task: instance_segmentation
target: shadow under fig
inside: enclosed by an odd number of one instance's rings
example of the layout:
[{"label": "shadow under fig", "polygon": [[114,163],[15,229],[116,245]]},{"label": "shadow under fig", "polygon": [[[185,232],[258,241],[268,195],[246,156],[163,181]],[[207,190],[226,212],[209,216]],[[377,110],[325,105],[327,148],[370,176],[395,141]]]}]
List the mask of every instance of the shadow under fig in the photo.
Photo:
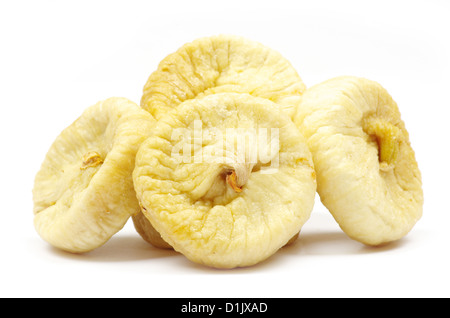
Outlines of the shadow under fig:
[{"label": "shadow under fig", "polygon": [[343,232],[334,231],[332,232],[304,233],[303,232],[295,242],[290,245],[283,247],[279,252],[284,253],[295,254],[318,255],[351,255],[375,253],[385,252],[399,248],[405,244],[407,240],[406,238],[378,246],[368,246],[352,239]]},{"label": "shadow under fig", "polygon": [[52,251],[60,256],[83,261],[108,262],[121,262],[147,260],[152,259],[176,256],[180,254],[171,249],[163,249],[155,247],[144,241],[139,235],[116,235],[103,245],[89,252],[77,254],[63,251],[53,247],[50,247]]},{"label": "shadow under fig", "polygon": [[[232,271],[212,268],[199,264],[194,263],[186,259],[183,263],[191,270],[214,273],[220,272],[245,273],[270,267],[279,262],[284,262],[284,256],[295,255],[299,256],[304,255],[352,255],[384,252],[396,249],[405,244],[406,238],[380,246],[374,247],[365,245],[351,239],[343,232],[333,231],[334,232],[300,233],[299,237],[292,243],[283,247],[273,255],[267,259],[253,266],[233,269]],[[145,241],[138,235],[123,234],[114,236],[102,246],[90,252],[79,254],[69,253],[50,246],[51,251],[59,256],[76,260],[99,262],[118,262],[141,261],[172,257],[184,257],[179,253],[171,249],[163,249],[155,247]]]}]

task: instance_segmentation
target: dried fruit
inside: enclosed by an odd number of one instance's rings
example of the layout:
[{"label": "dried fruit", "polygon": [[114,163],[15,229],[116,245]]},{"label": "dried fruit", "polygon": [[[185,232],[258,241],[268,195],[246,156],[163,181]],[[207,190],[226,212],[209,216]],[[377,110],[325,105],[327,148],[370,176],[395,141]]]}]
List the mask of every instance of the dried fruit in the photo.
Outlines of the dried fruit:
[{"label": "dried fruit", "polygon": [[[186,100],[223,92],[232,92],[245,93],[269,99],[283,106],[283,110],[291,115],[300,101],[300,96],[306,87],[291,64],[277,52],[256,42],[241,37],[222,35],[198,39],[181,47],[178,51],[166,57],[160,64],[158,68],[149,78],[144,88],[144,92],[141,102],[141,106],[151,112],[156,118],[160,118],[168,111]],[[148,242],[155,246],[167,248],[167,243],[159,239],[158,234],[147,220],[139,215],[135,215],[133,219],[134,225],[138,233]]]},{"label": "dried fruit", "polygon": [[316,188],[312,158],[300,132],[288,116],[274,102],[245,94],[219,93],[184,102],[161,118],[155,127],[154,132],[142,145],[137,154],[133,178],[137,195],[144,214],[165,241],[192,261],[219,268],[228,268],[253,265],[269,257],[288,242],[293,240],[309,217],[313,207]]},{"label": "dried fruit", "polygon": [[237,36],[220,35],[198,39],[184,45],[161,61],[157,70],[151,74],[144,88],[144,92],[141,101],[141,106],[152,114],[157,120],[170,109],[187,100],[206,95],[224,92],[247,93],[251,95],[268,99],[279,104],[288,115],[292,115],[300,100],[305,87],[297,72],[287,60],[277,52],[259,43]]},{"label": "dried fruit", "polygon": [[362,78],[346,76],[331,79],[308,89],[303,95],[302,102],[293,119],[307,139],[308,145],[312,153],[317,174],[318,192],[322,201],[332,214],[344,232],[357,241],[370,245],[377,245],[400,239],[410,231],[422,215],[423,197],[421,176],[409,138],[408,134],[396,103],[384,88],[376,82]]},{"label": "dried fruit", "polygon": [[109,98],[86,109],[80,117],[60,134],[51,146],[36,176],[33,191],[34,213],[34,224],[41,237],[55,247],[72,252],[86,252],[97,248],[123,227],[130,216],[140,211],[132,180],[132,172],[134,168],[135,155],[140,144],[148,137],[155,122],[152,116],[136,104],[124,98]]},{"label": "dried fruit", "polygon": [[141,211],[132,216],[133,224],[138,234],[147,242],[156,247],[166,249],[170,249],[172,248],[161,236],[154,228],[148,219],[144,215]]}]

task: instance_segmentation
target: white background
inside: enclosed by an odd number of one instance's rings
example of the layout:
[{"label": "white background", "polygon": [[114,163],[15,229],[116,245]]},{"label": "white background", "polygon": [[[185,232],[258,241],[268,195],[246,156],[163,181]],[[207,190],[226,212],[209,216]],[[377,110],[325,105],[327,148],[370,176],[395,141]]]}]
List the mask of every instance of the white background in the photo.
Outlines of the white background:
[{"label": "white background", "polygon": [[[445,297],[450,296],[450,239],[449,176],[450,54],[450,1],[257,1],[218,1],[1,1],[0,6],[1,176],[0,269],[0,296],[5,297]],[[410,135],[423,176],[425,198],[424,215],[409,235],[398,242],[381,248],[369,248],[347,238],[318,199],[310,220],[303,228],[301,237],[295,244],[280,251],[268,260],[254,267],[230,270],[216,270],[194,264],[175,252],[155,249],[140,239],[130,222],[104,246],[84,255],[73,255],[56,250],[43,241],[34,230],[31,192],[34,177],[53,139],[89,106],[106,97],[122,96],[139,103],[143,86],[159,61],[185,43],[200,37],[221,33],[241,35],[260,42],[282,53],[293,64],[308,87],[337,75],[355,75],[378,81],[387,89],[398,103]]]}]

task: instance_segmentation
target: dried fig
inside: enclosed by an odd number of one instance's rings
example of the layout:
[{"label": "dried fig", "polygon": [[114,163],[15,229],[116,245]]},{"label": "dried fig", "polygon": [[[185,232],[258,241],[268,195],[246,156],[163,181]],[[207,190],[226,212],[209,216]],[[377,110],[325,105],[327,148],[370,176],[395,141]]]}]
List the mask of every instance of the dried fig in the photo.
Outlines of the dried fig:
[{"label": "dried fig", "polygon": [[290,118],[274,103],[266,99],[254,97],[247,94],[219,93],[184,102],[161,118],[155,127],[154,132],[142,145],[137,154],[133,178],[137,195],[144,215],[165,241],[192,261],[218,268],[228,268],[253,265],[269,257],[295,237],[309,217],[313,207],[316,189],[314,169],[310,152],[301,134]]},{"label": "dried fig", "polygon": [[409,136],[396,103],[384,88],[378,83],[367,79],[349,76],[344,76],[331,79],[309,88],[304,94],[294,120],[306,138],[313,157],[317,175],[318,190],[321,200],[329,210],[345,233],[354,239],[368,245],[378,245],[400,239],[408,233],[422,216],[423,196],[421,176],[410,141]]},{"label": "dried fig", "polygon": [[148,137],[155,122],[152,116],[136,104],[124,98],[109,98],[86,109],[79,118],[63,131],[52,144],[36,176],[33,191],[34,213],[34,222],[36,230],[45,241],[58,248],[71,252],[81,253],[95,249],[103,244],[124,226],[130,216],[141,211],[134,189],[132,178],[136,153],[141,143]]}]

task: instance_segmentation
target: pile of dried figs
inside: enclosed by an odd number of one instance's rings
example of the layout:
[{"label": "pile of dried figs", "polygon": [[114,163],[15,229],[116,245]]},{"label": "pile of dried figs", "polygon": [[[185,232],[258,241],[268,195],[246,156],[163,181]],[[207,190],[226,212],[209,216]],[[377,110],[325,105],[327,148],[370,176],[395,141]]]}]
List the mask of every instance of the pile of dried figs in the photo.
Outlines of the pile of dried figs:
[{"label": "pile of dried figs", "polygon": [[144,240],[159,248],[172,248],[194,262],[217,268],[231,268],[255,265],[273,255],[282,247],[294,241],[312,213],[316,193],[344,232],[351,238],[367,245],[379,245],[400,239],[410,231],[422,215],[423,197],[420,171],[397,105],[385,89],[378,83],[364,78],[345,76],[334,78],[307,88],[293,66],[278,52],[259,43],[238,36],[220,35],[198,39],[184,45],[161,61],[144,86],[140,105],[124,97],[112,97],[87,108],[76,121],[62,131],[51,146],[35,178],[33,193],[35,229],[43,239],[57,248],[74,253],[83,253],[101,247],[132,218],[136,230]]}]

